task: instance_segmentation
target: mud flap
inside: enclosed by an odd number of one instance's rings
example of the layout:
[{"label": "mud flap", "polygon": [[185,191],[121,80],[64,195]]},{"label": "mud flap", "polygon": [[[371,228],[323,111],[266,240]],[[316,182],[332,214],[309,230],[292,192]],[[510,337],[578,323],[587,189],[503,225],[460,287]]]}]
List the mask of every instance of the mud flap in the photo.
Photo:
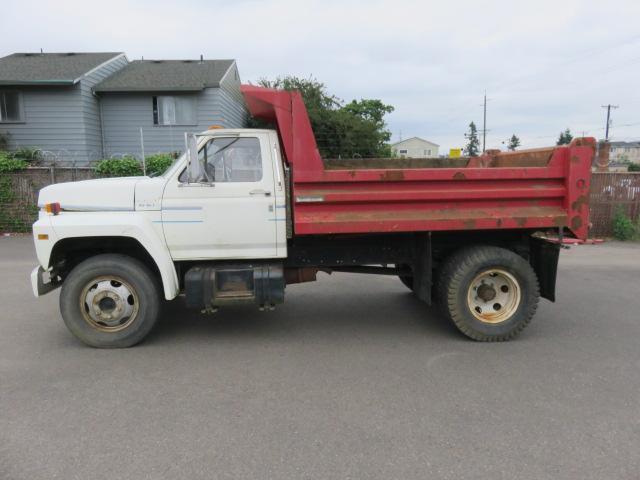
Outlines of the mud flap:
[{"label": "mud flap", "polygon": [[555,303],[556,295],[556,282],[559,253],[562,246],[558,243],[552,242],[536,237],[531,237],[530,242],[530,263],[534,270],[538,278],[541,297],[545,298]]}]

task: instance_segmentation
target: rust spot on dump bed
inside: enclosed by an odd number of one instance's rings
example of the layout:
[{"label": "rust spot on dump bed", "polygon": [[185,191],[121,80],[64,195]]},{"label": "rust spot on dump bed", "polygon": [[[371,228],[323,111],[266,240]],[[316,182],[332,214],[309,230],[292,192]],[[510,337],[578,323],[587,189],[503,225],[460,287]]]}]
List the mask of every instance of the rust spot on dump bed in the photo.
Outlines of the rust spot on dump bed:
[{"label": "rust spot on dump bed", "polygon": [[463,224],[466,229],[474,229],[476,225],[476,221],[473,219],[467,219],[463,221]]},{"label": "rust spot on dump bed", "polygon": [[547,166],[553,153],[554,148],[546,148],[542,149],[538,149],[525,151],[511,152],[502,152],[490,155],[490,160],[486,166],[491,167],[524,167],[542,167]]},{"label": "rust spot on dump bed", "polygon": [[380,179],[383,181],[400,181],[404,180],[404,175],[403,171],[397,170],[391,170],[380,174]]},{"label": "rust spot on dump bed", "polygon": [[467,178],[463,172],[456,172],[453,177],[454,180],[463,180]]},{"label": "rust spot on dump bed", "polygon": [[571,229],[573,230],[577,230],[581,228],[583,224],[583,221],[581,217],[579,216],[574,216],[571,220]]},{"label": "rust spot on dump bed", "polygon": [[566,226],[567,224],[567,217],[565,216],[558,216],[553,219],[553,221],[554,225],[559,226]]},{"label": "rust spot on dump bed", "polygon": [[589,202],[588,198],[584,195],[581,195],[572,203],[571,208],[575,211],[579,212],[580,214],[582,211],[582,205],[587,206]]},{"label": "rust spot on dump bed", "polygon": [[579,164],[580,162],[580,158],[576,155],[572,155],[570,158],[570,162],[574,164]]},{"label": "rust spot on dump bed", "polygon": [[362,158],[340,159],[323,159],[325,169],[330,170],[352,170],[375,169],[412,169],[435,168],[464,168],[468,166],[469,158],[464,157],[460,158],[384,158]]},{"label": "rust spot on dump bed", "polygon": [[503,222],[502,223],[502,219],[497,219],[496,224],[497,227],[501,227]]},{"label": "rust spot on dump bed", "polygon": [[461,225],[466,221],[473,220],[475,224],[475,228],[479,228],[478,222],[490,220],[493,226],[499,219],[504,223],[504,218],[510,218],[518,225],[524,226],[531,220],[538,220],[546,218],[550,224],[560,217],[566,220],[566,216],[563,215],[561,209],[554,207],[520,207],[518,217],[509,216],[497,209],[490,211],[483,209],[468,209],[456,208],[425,210],[390,210],[361,212],[355,211],[341,212],[322,217],[322,220],[318,219],[317,221],[330,222],[375,222],[381,224],[391,221],[393,222],[419,220],[428,221],[459,221]]}]

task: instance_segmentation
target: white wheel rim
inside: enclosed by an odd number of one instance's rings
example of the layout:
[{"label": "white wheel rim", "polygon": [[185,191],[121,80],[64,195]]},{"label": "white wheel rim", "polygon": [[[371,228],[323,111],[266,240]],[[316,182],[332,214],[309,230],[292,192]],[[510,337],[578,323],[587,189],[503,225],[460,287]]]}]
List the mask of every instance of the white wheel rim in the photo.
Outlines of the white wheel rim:
[{"label": "white wheel rim", "polygon": [[512,274],[502,269],[493,268],[480,273],[474,278],[469,287],[467,298],[468,307],[475,318],[485,323],[494,324],[501,323],[511,318],[518,309],[521,299],[521,290],[518,282]]},{"label": "white wheel rim", "polygon": [[104,332],[116,332],[127,328],[136,318],[139,308],[139,303],[136,291],[126,282],[122,278],[114,276],[97,278],[86,284],[80,295],[80,309],[84,318],[92,327]]}]

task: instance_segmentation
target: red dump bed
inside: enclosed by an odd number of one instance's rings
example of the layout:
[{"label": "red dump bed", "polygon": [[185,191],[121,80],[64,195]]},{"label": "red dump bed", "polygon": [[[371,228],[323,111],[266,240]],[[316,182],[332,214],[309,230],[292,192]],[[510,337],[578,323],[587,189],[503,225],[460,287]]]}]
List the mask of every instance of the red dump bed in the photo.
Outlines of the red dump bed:
[{"label": "red dump bed", "polygon": [[539,229],[565,227],[578,238],[586,239],[588,227],[588,197],[592,159],[595,149],[595,138],[576,139],[570,145],[514,152],[489,151],[480,157],[452,160],[443,164],[442,160],[363,159],[323,161],[319,153],[309,119],[301,95],[297,92],[281,91],[246,85],[241,88],[251,114],[277,124],[285,159],[292,171],[291,201],[294,235],[344,233],[471,230],[480,229]]}]

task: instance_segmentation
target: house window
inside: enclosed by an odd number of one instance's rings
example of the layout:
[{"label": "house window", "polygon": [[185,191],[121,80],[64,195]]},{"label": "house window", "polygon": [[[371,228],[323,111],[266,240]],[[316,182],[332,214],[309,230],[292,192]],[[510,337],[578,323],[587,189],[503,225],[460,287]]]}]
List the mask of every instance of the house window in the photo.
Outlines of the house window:
[{"label": "house window", "polygon": [[23,114],[21,93],[17,92],[0,92],[0,122],[19,122],[23,121]]},{"label": "house window", "polygon": [[197,125],[196,114],[196,99],[192,96],[180,95],[182,96],[153,96],[153,119],[155,125]]}]

